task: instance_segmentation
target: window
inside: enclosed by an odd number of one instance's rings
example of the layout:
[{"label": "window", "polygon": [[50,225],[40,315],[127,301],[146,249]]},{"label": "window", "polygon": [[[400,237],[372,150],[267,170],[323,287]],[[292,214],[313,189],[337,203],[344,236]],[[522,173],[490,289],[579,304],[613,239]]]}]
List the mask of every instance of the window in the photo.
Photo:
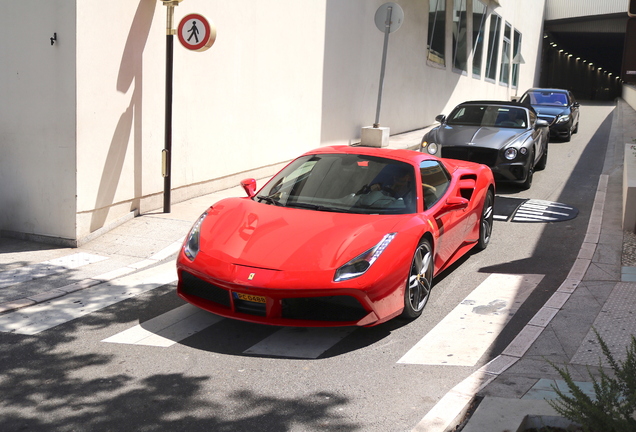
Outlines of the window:
[{"label": "window", "polygon": [[423,191],[425,209],[431,208],[445,193],[451,181],[451,177],[440,162],[432,160],[426,160],[421,162],[420,167],[420,173]]},{"label": "window", "polygon": [[472,65],[473,74],[477,76],[481,76],[482,59],[482,55],[484,47],[484,31],[486,19],[486,6],[478,0],[474,0],[473,5],[473,67]]},{"label": "window", "polygon": [[516,88],[518,84],[519,72],[519,65],[523,63],[523,58],[521,55],[521,33],[515,29],[514,34],[513,49],[512,72],[512,85]]},{"label": "window", "polygon": [[511,35],[512,29],[510,23],[505,23],[504,38],[503,36],[502,54],[500,68],[500,83],[504,84],[508,84],[510,76],[511,52]]},{"label": "window", "polygon": [[453,68],[460,71],[466,71],[467,53],[467,35],[466,12],[466,0],[454,0],[453,9]]},{"label": "window", "polygon": [[445,14],[446,8],[445,6],[446,0],[430,0],[429,5],[429,9],[428,54],[427,59],[432,62],[442,65],[445,65]]},{"label": "window", "polygon": [[303,156],[292,162],[269,181],[253,199],[264,204],[298,208],[309,210],[364,214],[399,214],[414,213],[416,209],[417,197],[414,180],[416,171],[412,165],[401,161],[385,158],[353,154],[322,154]]},{"label": "window", "polygon": [[492,14],[490,21],[488,49],[486,71],[486,78],[493,80],[496,80],[496,69],[498,57],[500,33],[500,29],[501,17],[495,14]]}]

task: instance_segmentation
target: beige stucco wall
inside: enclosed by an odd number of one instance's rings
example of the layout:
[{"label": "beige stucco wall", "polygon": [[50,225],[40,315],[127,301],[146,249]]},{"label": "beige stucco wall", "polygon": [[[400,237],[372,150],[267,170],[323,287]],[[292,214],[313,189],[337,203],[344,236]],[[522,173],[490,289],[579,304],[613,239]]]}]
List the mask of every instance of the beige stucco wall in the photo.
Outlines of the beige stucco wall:
[{"label": "beige stucco wall", "polygon": [[[0,91],[2,102],[0,107],[0,230],[34,232],[43,235],[70,237],[75,235],[75,75],[75,3],[63,0],[21,0],[17,2],[3,2],[0,21],[4,36],[0,40],[2,63],[0,75]],[[58,41],[52,46],[49,39],[58,34]]]},{"label": "beige stucco wall", "polygon": [[[13,103],[2,106],[3,156],[0,160],[0,229],[81,241],[135,211],[145,212],[162,208],[161,150],[164,146],[166,7],[156,0],[112,0],[108,2],[23,0],[11,3],[0,21],[10,33],[21,34],[24,22],[33,22],[36,29],[18,40],[0,41],[9,54],[0,84],[0,89]],[[175,8],[175,26],[188,13],[198,13],[217,24],[217,41],[205,52],[186,51],[175,36],[174,48],[172,185],[174,202],[236,184],[243,177],[256,174],[271,175],[279,166],[305,150],[324,145],[359,141],[361,128],[374,123],[384,34],[375,27],[374,14],[384,0],[293,0],[257,1],[185,0]],[[390,36],[380,122],[394,134],[428,126],[438,114],[467,99],[509,99],[516,90],[466,74],[454,73],[449,61],[446,68],[431,67],[426,61],[429,2],[420,0],[398,0],[406,15],[402,27]],[[527,64],[521,66],[519,93],[536,83],[544,0],[500,0],[495,12],[523,34],[522,54]],[[60,41],[51,48],[48,39],[57,30]],[[451,21],[452,0],[448,1],[447,21]],[[447,58],[451,58],[451,47],[447,45]]]}]

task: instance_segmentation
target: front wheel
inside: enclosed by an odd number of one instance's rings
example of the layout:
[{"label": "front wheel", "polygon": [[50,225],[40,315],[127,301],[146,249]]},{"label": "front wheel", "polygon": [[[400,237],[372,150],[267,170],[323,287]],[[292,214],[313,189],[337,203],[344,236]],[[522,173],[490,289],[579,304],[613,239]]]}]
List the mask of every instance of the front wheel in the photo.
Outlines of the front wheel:
[{"label": "front wheel", "polygon": [[538,163],[536,167],[537,170],[542,170],[546,168],[548,156],[548,145],[546,144],[544,151],[544,152]]},{"label": "front wheel", "polygon": [[489,189],[484,200],[484,204],[480,221],[479,238],[476,248],[479,250],[484,250],[488,246],[491,237],[494,217],[493,211],[494,203],[494,199],[493,192]]},{"label": "front wheel", "polygon": [[432,285],[434,266],[432,248],[428,239],[422,239],[416,249],[413,257],[409,275],[405,289],[403,317],[409,319],[414,319],[420,316],[430,296]]},{"label": "front wheel", "polygon": [[521,188],[525,190],[529,189],[531,187],[533,179],[534,171],[534,155],[535,154],[531,153],[529,159],[530,163],[528,169],[526,180],[521,184]]}]

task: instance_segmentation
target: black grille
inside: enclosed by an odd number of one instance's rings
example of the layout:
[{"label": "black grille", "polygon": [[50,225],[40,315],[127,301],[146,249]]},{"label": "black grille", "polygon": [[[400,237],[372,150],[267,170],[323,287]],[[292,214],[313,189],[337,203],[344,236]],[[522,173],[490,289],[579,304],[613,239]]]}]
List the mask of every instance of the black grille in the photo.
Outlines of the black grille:
[{"label": "black grille", "polygon": [[463,160],[488,165],[486,166],[492,167],[496,165],[499,150],[477,147],[448,147],[442,146],[442,157],[447,158]]},{"label": "black grille", "polygon": [[190,295],[202,298],[219,304],[230,309],[231,305],[228,291],[207,282],[185,271],[182,274],[180,287],[182,292],[187,295]]},{"label": "black grille", "polygon": [[358,321],[368,314],[368,313],[354,297],[348,296],[329,296],[325,297],[299,298],[282,299],[282,317],[288,319],[301,319],[321,321]]}]

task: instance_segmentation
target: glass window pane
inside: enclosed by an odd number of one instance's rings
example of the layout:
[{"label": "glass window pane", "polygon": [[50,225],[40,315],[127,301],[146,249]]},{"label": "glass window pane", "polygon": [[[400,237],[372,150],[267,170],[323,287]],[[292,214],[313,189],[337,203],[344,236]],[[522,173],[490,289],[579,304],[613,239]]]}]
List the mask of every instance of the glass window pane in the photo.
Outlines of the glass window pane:
[{"label": "glass window pane", "polygon": [[428,49],[428,60],[445,66],[445,8],[445,0],[430,0],[429,5],[429,14]]},{"label": "glass window pane", "polygon": [[453,67],[458,70],[462,71],[466,71],[467,51],[467,39],[466,8],[466,0],[454,0],[453,9]]},{"label": "glass window pane", "polygon": [[499,49],[500,29],[501,17],[495,14],[491,15],[489,34],[488,51],[486,69],[486,77],[495,81],[496,77],[498,55]]},{"label": "glass window pane", "polygon": [[513,49],[512,79],[512,85],[516,87],[518,83],[519,66],[523,60],[521,54],[521,34],[519,31],[515,30],[514,34]]},{"label": "glass window pane", "polygon": [[484,45],[484,31],[486,19],[486,6],[478,0],[473,0],[473,65],[472,69],[474,75],[481,76],[482,56]]},{"label": "glass window pane", "polygon": [[500,69],[500,82],[505,84],[509,83],[510,68],[511,60],[511,25],[506,22],[505,27],[502,49],[502,53]]}]

